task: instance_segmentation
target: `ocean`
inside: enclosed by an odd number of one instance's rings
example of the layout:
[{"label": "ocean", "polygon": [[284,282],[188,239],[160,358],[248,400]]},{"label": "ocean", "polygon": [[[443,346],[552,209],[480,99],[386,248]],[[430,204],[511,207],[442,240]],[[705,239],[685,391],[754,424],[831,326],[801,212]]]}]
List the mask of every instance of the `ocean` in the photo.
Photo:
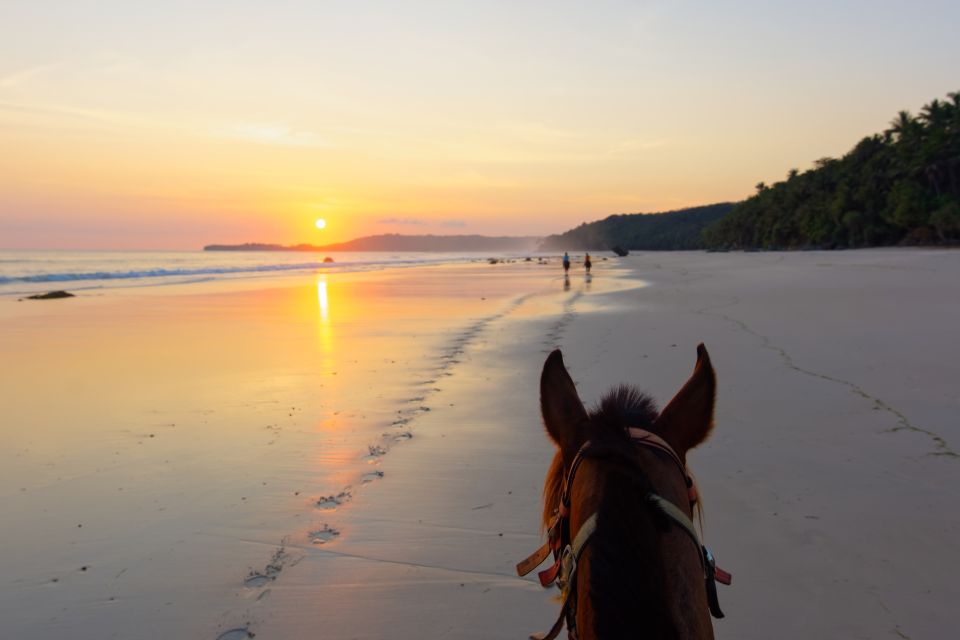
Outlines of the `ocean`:
[{"label": "ocean", "polygon": [[[323,262],[328,254],[298,252],[242,251],[189,251],[171,252],[137,251],[13,251],[0,251],[0,295],[22,295],[57,289],[80,290],[167,285],[234,279],[267,278],[283,275],[372,271],[390,268],[475,262],[487,259],[489,254],[467,253],[399,252],[336,252],[329,255],[335,262]],[[503,254],[496,257],[522,257],[514,254]]]}]

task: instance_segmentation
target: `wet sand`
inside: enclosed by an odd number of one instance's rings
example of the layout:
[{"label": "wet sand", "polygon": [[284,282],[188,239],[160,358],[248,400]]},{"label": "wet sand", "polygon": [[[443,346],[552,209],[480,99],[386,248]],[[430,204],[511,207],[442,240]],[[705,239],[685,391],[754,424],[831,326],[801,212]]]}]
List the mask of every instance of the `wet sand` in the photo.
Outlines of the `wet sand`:
[{"label": "wet sand", "polygon": [[[401,447],[415,442],[417,421],[434,411],[440,386],[450,376],[467,349],[485,345],[489,327],[508,315],[550,316],[581,283],[566,290],[556,267],[522,262],[493,264],[479,263],[144,288],[85,291],[73,299],[53,301],[0,300],[4,365],[0,371],[5,446],[0,461],[0,505],[5,515],[0,540],[6,550],[0,561],[0,605],[6,637],[47,638],[62,635],[87,638],[217,637],[237,627],[254,629],[259,620],[255,609],[304,557],[302,549],[333,546],[355,532],[337,516],[362,510],[364,496],[387,478],[380,464]],[[606,287],[626,286],[610,274]]]},{"label": "wet sand", "polygon": [[575,272],[569,283],[533,264],[479,265],[451,291],[451,267],[434,268],[435,278],[361,274],[344,290],[332,281],[226,293],[142,293],[117,301],[76,299],[48,318],[10,310],[3,323],[18,339],[3,346],[14,357],[3,372],[4,406],[28,430],[3,429],[9,447],[3,467],[4,546],[2,602],[5,631],[14,636],[258,638],[516,638],[551,625],[559,605],[533,580],[514,577],[513,564],[539,545],[540,490],[552,450],[539,422],[537,390],[540,367],[550,349],[559,346],[586,402],[619,381],[635,382],[663,404],[690,374],[699,341],[707,343],[720,380],[715,435],[689,458],[705,502],[705,538],[735,582],[720,593],[727,618],[714,624],[718,638],[823,637],[948,637],[952,631],[955,562],[949,554],[960,530],[957,321],[960,316],[960,252],[875,249],[851,252],[768,254],[646,253],[597,265],[591,283]]}]

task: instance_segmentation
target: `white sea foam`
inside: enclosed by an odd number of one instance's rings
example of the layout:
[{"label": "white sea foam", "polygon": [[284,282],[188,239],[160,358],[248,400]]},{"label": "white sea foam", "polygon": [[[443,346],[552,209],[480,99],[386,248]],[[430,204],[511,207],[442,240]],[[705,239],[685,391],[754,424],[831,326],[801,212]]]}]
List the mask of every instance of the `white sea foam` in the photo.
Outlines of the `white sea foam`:
[{"label": "white sea foam", "polygon": [[263,277],[301,272],[320,272],[368,271],[394,267],[404,267],[467,262],[487,258],[488,254],[401,252],[381,252],[375,253],[345,252],[331,254],[335,262],[324,262],[322,258],[296,253],[273,252],[0,252],[0,295],[16,295],[43,290],[62,283],[68,283],[74,288],[92,288],[176,284],[201,280],[254,277]]}]

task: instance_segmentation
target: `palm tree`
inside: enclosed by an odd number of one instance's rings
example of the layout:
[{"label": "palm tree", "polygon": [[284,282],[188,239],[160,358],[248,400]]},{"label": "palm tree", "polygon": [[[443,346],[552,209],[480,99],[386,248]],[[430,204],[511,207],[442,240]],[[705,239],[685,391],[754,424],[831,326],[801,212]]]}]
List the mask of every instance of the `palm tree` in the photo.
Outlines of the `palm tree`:
[{"label": "palm tree", "polygon": [[901,110],[895,119],[890,122],[890,127],[888,131],[899,136],[909,129],[912,123],[913,119],[912,115],[907,110]]},{"label": "palm tree", "polygon": [[[935,194],[939,197],[941,193],[941,176],[951,173],[947,140],[949,124],[951,117],[951,104],[935,99],[921,109],[921,117],[926,126],[924,139],[922,143],[920,160],[923,173],[934,190]],[[949,181],[954,182],[952,174]]]},{"label": "palm tree", "polygon": [[920,117],[928,126],[937,127],[943,122],[947,113],[947,105],[937,99],[933,99],[929,104],[924,106],[921,111]]},{"label": "palm tree", "polygon": [[949,159],[947,163],[950,183],[950,190],[955,197],[960,197],[960,182],[957,178],[957,167],[960,163],[960,92],[952,92],[948,94],[949,102],[947,102],[948,142],[945,149]]}]

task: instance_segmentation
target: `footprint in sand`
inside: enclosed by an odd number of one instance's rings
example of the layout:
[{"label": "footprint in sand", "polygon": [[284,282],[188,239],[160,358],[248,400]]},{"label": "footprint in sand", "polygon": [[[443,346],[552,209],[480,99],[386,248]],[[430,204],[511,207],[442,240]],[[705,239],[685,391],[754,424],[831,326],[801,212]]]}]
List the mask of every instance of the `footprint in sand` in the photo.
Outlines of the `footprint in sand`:
[{"label": "footprint in sand", "polygon": [[336,495],[332,495],[321,497],[316,501],[315,506],[320,509],[327,510],[333,510],[352,499],[352,494],[349,487],[348,487]]},{"label": "footprint in sand", "polygon": [[378,459],[383,456],[387,454],[387,449],[381,446],[377,445],[368,445],[368,454],[362,458],[364,460],[368,462],[374,462]]},{"label": "footprint in sand", "polygon": [[246,628],[236,628],[227,631],[218,636],[216,640],[247,640],[255,637],[255,635]]},{"label": "footprint in sand", "polygon": [[263,570],[257,571],[251,570],[244,581],[244,586],[250,588],[257,588],[265,585],[275,580],[289,560],[290,556],[286,552],[284,547],[279,547],[274,553],[270,561]]},{"label": "footprint in sand", "polygon": [[374,470],[373,472],[366,473],[361,476],[361,482],[365,484],[380,479],[384,477],[384,472],[380,470]]},{"label": "footprint in sand", "polygon": [[308,537],[313,544],[324,544],[334,539],[340,535],[340,531],[331,527],[327,524],[324,524],[322,529],[315,531],[308,532]]}]

